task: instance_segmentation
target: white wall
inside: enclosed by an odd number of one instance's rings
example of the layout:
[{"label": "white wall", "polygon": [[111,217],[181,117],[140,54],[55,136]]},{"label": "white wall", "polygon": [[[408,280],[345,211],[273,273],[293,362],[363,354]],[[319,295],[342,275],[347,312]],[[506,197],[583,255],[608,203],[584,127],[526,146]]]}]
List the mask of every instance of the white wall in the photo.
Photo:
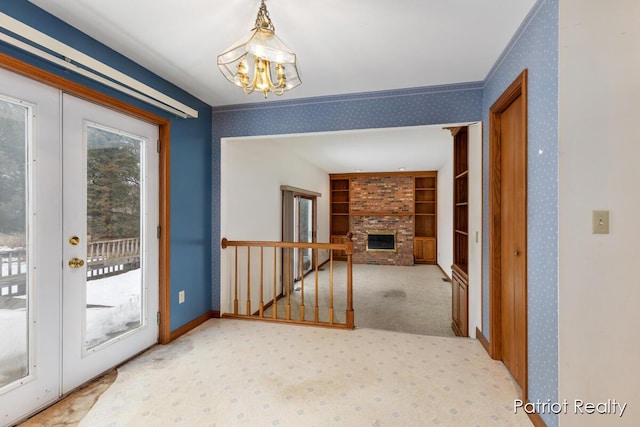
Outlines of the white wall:
[{"label": "white wall", "polygon": [[453,136],[448,143],[450,147],[450,154],[446,159],[442,167],[438,170],[437,203],[437,262],[450,279],[452,275],[451,267],[453,262]]},{"label": "white wall", "polygon": [[482,214],[482,123],[477,123],[469,126],[468,144],[469,177],[468,175],[469,208],[468,227],[469,233],[468,300],[468,326],[469,336],[476,337],[476,328],[482,331]]},{"label": "white wall", "polygon": [[[610,398],[630,404],[625,415],[574,415],[572,406],[567,414],[560,417],[560,426],[640,426],[640,334],[639,322],[640,282],[636,268],[640,263],[640,227],[638,223],[640,208],[640,137],[638,131],[640,88],[640,3],[636,0],[621,0],[613,2],[574,0],[561,0],[559,12],[559,313],[559,399],[605,402]],[[610,233],[606,235],[591,234],[591,210],[610,210]]]},{"label": "white wall", "polygon": [[[323,243],[329,243],[329,178],[327,174],[316,167],[274,144],[267,144],[259,139],[223,139],[221,150],[221,236],[226,237],[230,240],[252,240],[281,241],[281,185],[287,185],[323,194],[317,200],[317,241]],[[233,286],[231,278],[233,267],[232,249],[227,249],[221,253],[221,312],[228,312],[232,310]],[[252,284],[251,293],[252,311],[258,308],[259,283],[259,269],[251,272]],[[273,273],[272,262],[265,262],[267,269],[265,275],[269,282],[265,287],[272,287]],[[245,290],[241,290],[240,309],[244,312]],[[246,260],[243,265],[245,248],[240,264],[245,266],[239,276],[245,278]],[[320,263],[328,259],[328,252],[320,252]],[[257,259],[259,251],[251,255]],[[273,298],[265,296],[265,302]]]}]

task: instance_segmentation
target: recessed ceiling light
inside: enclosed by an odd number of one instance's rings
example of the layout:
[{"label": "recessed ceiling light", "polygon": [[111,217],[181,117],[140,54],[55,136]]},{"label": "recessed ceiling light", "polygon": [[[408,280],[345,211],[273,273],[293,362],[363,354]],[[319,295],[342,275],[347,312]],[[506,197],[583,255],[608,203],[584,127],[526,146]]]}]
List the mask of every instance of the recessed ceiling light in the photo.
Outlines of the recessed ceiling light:
[{"label": "recessed ceiling light", "polygon": [[406,168],[405,167],[401,167],[400,166],[399,171],[406,171]]}]

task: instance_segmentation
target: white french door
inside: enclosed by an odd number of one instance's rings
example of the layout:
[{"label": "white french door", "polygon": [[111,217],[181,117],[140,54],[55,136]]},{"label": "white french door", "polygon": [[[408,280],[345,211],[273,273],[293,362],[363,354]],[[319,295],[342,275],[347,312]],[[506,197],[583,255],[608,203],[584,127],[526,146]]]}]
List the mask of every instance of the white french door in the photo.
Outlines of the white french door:
[{"label": "white french door", "polygon": [[0,69],[0,272],[0,405],[0,425],[9,425],[23,415],[54,401],[60,395],[61,331],[60,327],[61,287],[61,183],[59,178],[60,168],[61,137],[59,129],[60,117],[60,96],[57,90]]},{"label": "white french door", "polygon": [[[315,236],[315,210],[316,196],[304,196],[296,195],[294,198],[294,213],[293,217],[294,223],[294,242],[309,243],[314,242]],[[314,256],[312,248],[294,249],[294,280],[300,280],[302,276],[312,270],[314,266]]]},{"label": "white french door", "polygon": [[0,68],[0,304],[0,425],[10,425],[25,415],[51,403],[67,392],[152,345],[157,341],[158,281],[158,181],[157,126],[93,104]]},{"label": "white french door", "polygon": [[159,193],[157,141],[158,127],[64,93],[63,98],[63,151],[62,155],[63,215],[62,227],[63,291],[63,361],[62,392],[66,393],[94,376],[149,347],[157,341],[158,281],[158,242],[156,231],[158,224]]}]

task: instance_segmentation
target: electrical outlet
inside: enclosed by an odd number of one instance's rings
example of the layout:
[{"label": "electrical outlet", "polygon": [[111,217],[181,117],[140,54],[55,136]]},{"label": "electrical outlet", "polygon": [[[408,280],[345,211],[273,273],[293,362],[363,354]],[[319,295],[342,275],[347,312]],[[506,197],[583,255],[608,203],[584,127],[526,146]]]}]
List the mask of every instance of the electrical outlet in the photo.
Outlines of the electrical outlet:
[{"label": "electrical outlet", "polygon": [[179,304],[181,304],[185,302],[185,292],[183,289],[181,292],[180,290],[178,297],[179,295]]}]

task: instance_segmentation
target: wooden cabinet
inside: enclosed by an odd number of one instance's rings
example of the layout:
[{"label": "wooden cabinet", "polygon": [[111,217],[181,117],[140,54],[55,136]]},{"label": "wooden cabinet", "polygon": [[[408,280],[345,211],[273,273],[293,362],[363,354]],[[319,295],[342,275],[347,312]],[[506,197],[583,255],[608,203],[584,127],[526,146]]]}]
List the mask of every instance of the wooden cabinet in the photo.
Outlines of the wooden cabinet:
[{"label": "wooden cabinet", "polygon": [[[347,242],[348,240],[347,236],[343,236],[333,235],[331,237],[331,243],[334,244],[343,244]],[[333,256],[334,260],[346,260],[346,252],[343,250],[333,250]]]},{"label": "wooden cabinet", "polygon": [[[349,231],[350,225],[350,182],[349,178],[331,178],[330,185],[331,190],[330,195],[330,235],[331,243],[343,243],[347,240],[346,235]],[[333,254],[335,260],[342,260],[346,259],[346,254],[342,251],[335,250]]]},{"label": "wooden cabinet", "polygon": [[422,263],[435,264],[437,261],[437,172],[431,172],[414,176],[414,263]]},{"label": "wooden cabinet", "polygon": [[414,237],[414,257],[416,263],[436,263],[437,258],[436,245],[436,238],[430,238]]},{"label": "wooden cabinet", "polygon": [[468,127],[457,127],[450,129],[454,138],[454,154],[453,158],[454,168],[453,191],[454,191],[453,220],[454,229],[453,234],[452,296],[452,325],[456,334],[460,336],[468,336],[468,254],[469,250],[468,221]]},{"label": "wooden cabinet", "polygon": [[455,264],[452,268],[452,328],[457,336],[468,336],[468,275],[460,270]]}]

